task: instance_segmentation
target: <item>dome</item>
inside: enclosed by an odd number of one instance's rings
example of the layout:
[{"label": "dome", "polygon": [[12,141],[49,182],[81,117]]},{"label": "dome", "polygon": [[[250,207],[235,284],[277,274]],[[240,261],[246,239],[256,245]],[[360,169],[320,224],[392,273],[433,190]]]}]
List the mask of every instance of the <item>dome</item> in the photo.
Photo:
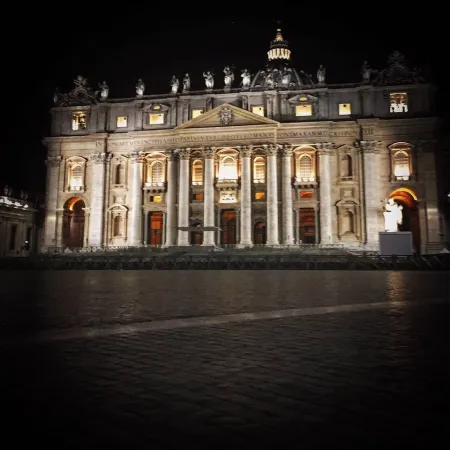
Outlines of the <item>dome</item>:
[{"label": "dome", "polygon": [[281,29],[277,29],[275,39],[270,42],[270,47],[267,53],[268,57],[268,62],[265,68],[258,71],[252,81],[251,88],[279,89],[296,89],[315,84],[314,83],[311,76],[302,71],[298,72],[295,68],[291,67],[291,53],[288,42],[282,37]]}]

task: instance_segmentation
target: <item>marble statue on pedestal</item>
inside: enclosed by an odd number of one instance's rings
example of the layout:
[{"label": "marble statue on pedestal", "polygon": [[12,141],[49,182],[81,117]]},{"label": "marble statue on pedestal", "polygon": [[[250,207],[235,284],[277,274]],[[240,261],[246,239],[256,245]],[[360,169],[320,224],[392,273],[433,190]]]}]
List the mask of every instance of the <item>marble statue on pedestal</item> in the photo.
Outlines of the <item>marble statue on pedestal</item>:
[{"label": "marble statue on pedestal", "polygon": [[224,69],[223,71],[225,75],[224,78],[224,83],[226,88],[231,88],[231,86],[234,80],[234,75],[233,71],[231,67],[227,65]]},{"label": "marble statue on pedestal", "polygon": [[249,69],[243,69],[241,73],[242,83],[242,87],[245,89],[249,88],[251,83],[251,73],[247,70]]},{"label": "marble statue on pedestal", "polygon": [[138,97],[142,97],[144,95],[145,89],[145,84],[141,78],[139,78],[137,83],[136,86],[136,94]]},{"label": "marble statue on pedestal", "polygon": [[213,89],[214,87],[214,77],[210,70],[206,72],[203,72],[203,75],[205,82],[206,89]]},{"label": "marble statue on pedestal", "polygon": [[292,70],[290,67],[283,69],[282,78],[282,86],[286,88],[287,88],[290,86],[292,77]]},{"label": "marble statue on pedestal", "polygon": [[100,97],[102,100],[106,100],[108,98],[109,94],[109,88],[105,80],[103,83],[99,84],[100,92]]},{"label": "marble statue on pedestal", "polygon": [[186,73],[183,79],[183,92],[189,92],[191,87],[191,82],[189,73]]},{"label": "marble statue on pedestal", "polygon": [[385,221],[385,232],[399,232],[398,226],[402,224],[403,214],[402,212],[403,208],[402,206],[397,204],[391,197],[386,204],[384,213],[383,213]]},{"label": "marble statue on pedestal", "polygon": [[326,70],[323,65],[320,65],[318,70],[317,71],[317,78],[318,84],[325,84],[325,78]]},{"label": "marble statue on pedestal", "polygon": [[361,70],[361,74],[363,83],[370,83],[372,70],[371,69],[371,68],[367,61],[364,61]]},{"label": "marble statue on pedestal", "polygon": [[178,78],[174,75],[173,76],[170,83],[171,89],[171,93],[173,94],[177,94],[179,87],[180,83]]}]

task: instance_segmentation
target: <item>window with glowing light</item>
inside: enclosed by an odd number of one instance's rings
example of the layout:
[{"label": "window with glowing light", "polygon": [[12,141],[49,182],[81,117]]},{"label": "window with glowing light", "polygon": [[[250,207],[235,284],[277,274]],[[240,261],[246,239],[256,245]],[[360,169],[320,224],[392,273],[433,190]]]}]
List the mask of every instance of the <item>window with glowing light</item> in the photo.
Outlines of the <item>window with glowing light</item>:
[{"label": "window with glowing light", "polygon": [[264,200],[265,198],[265,192],[255,192],[254,198],[258,201],[259,200]]},{"label": "window with glowing light", "polygon": [[389,94],[390,98],[390,112],[393,113],[404,113],[408,112],[408,97],[407,93],[402,92],[404,93],[391,93]]},{"label": "window with glowing light", "polygon": [[203,193],[197,193],[193,194],[193,200],[196,201],[203,201]]},{"label": "window with glowing light", "polygon": [[263,157],[256,157],[254,160],[254,182],[257,183],[265,183],[265,161]]},{"label": "window with glowing light", "polygon": [[411,168],[410,161],[410,155],[405,151],[401,150],[394,153],[393,157],[394,175],[398,180],[409,180],[411,173],[410,166]]},{"label": "window with glowing light", "polygon": [[202,109],[193,109],[192,112],[192,119],[194,119],[199,116],[203,114],[204,112],[204,110]]},{"label": "window with glowing light", "polygon": [[126,128],[127,126],[128,117],[126,116],[118,116],[117,119],[117,128]]},{"label": "window with glowing light", "polygon": [[149,114],[149,124],[152,125],[160,125],[165,123],[165,117],[164,113],[153,113]]},{"label": "window with glowing light", "polygon": [[351,104],[347,103],[340,103],[339,106],[339,115],[351,115]]},{"label": "window with glowing light", "polygon": [[310,155],[305,154],[301,156],[300,157],[297,162],[297,177],[301,179],[303,181],[312,181],[314,180],[314,176],[312,168],[313,168],[312,163],[312,159]]},{"label": "window with glowing light", "polygon": [[199,185],[203,184],[203,164],[201,160],[196,160],[193,162],[192,173],[192,180],[194,185]]},{"label": "window with glowing light", "polygon": [[253,106],[252,108],[252,112],[257,115],[261,116],[265,116],[265,113],[264,106],[259,105],[257,106]]},{"label": "window with glowing light", "polygon": [[86,130],[87,128],[87,114],[84,112],[74,112],[72,115],[72,129],[73,131],[77,131]]},{"label": "window with glowing light", "polygon": [[312,105],[310,104],[303,104],[299,105],[296,105],[296,116],[299,117],[311,116],[312,114]]},{"label": "window with glowing light", "polygon": [[311,191],[301,191],[299,194],[299,198],[302,200],[308,199],[312,199],[313,197],[313,192]]},{"label": "window with glowing light", "polygon": [[225,180],[237,180],[237,164],[234,158],[230,156],[226,156],[228,157],[224,157],[221,163],[220,178],[220,179]]},{"label": "window with glowing light", "polygon": [[150,196],[150,202],[153,203],[158,203],[162,202],[162,196],[160,195],[153,195],[155,196]]},{"label": "window with glowing light", "polygon": [[83,169],[80,165],[76,165],[71,168],[70,173],[70,189],[73,190],[81,190],[83,186]]}]

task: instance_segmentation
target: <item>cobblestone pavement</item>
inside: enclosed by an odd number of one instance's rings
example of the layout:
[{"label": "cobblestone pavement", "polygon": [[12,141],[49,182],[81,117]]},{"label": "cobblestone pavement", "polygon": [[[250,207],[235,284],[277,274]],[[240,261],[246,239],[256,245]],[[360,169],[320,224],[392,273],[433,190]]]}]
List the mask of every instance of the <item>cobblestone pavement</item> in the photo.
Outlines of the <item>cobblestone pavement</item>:
[{"label": "cobblestone pavement", "polygon": [[2,353],[2,392],[4,416],[2,440],[13,444],[5,448],[21,448],[25,443],[49,449],[148,449],[177,448],[181,445],[196,448],[248,448],[311,449],[344,448],[373,449],[447,448],[449,436],[449,414],[450,302],[444,299],[404,302],[368,303],[353,307],[342,306],[327,310],[306,306],[303,314],[273,313],[273,317],[228,317],[223,315],[212,324],[193,320],[187,326],[173,318],[172,326],[128,328],[107,328],[103,334],[89,335],[85,332],[68,336],[51,335],[39,342],[3,342]]}]

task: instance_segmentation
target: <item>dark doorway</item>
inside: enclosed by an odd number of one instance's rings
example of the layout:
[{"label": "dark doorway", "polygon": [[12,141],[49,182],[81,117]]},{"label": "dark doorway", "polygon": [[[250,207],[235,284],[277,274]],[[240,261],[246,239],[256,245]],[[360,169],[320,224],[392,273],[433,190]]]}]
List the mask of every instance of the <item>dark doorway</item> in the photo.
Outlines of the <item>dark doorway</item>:
[{"label": "dark doorway", "polygon": [[236,245],[236,210],[221,210],[221,244],[226,245]]},{"label": "dark doorway", "polygon": [[152,212],[148,214],[148,244],[152,246],[158,246],[163,244],[163,212]]},{"label": "dark doorway", "polygon": [[254,245],[265,245],[266,243],[266,226],[264,222],[257,222],[254,226]]},{"label": "dark doorway", "polygon": [[316,216],[314,208],[300,208],[299,213],[299,235],[301,243],[312,244],[316,244],[316,225],[315,220]]},{"label": "dark doorway", "polygon": [[[194,246],[202,245],[203,241],[203,233],[200,229],[197,231],[191,231],[190,241],[191,245],[196,245]],[[192,223],[192,227],[201,227],[201,224],[197,222],[193,224]]]},{"label": "dark doorway", "polygon": [[62,239],[62,243],[64,247],[75,248],[79,248],[84,246],[85,210],[84,212],[85,204],[84,200],[79,197],[74,197],[66,201],[64,207],[63,216]]}]

